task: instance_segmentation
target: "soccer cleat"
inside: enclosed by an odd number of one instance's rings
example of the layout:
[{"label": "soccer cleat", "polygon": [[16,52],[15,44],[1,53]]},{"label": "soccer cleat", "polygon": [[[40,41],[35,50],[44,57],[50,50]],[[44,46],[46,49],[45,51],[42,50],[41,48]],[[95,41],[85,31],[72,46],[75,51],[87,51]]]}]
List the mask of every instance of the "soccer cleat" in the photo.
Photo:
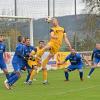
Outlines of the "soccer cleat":
[{"label": "soccer cleat", "polygon": [[28,85],[32,85],[32,81],[30,79],[28,82]]},{"label": "soccer cleat", "polygon": [[87,78],[90,78],[90,76],[87,76]]},{"label": "soccer cleat", "polygon": [[84,81],[84,79],[82,78],[79,80]]},{"label": "soccer cleat", "polygon": [[68,82],[70,80],[65,80],[63,81]]},{"label": "soccer cleat", "polygon": [[47,82],[49,81],[45,80],[44,79],[43,84],[47,85],[49,83]]},{"label": "soccer cleat", "polygon": [[29,83],[25,81],[24,84],[28,84]]},{"label": "soccer cleat", "polygon": [[7,88],[5,89],[9,89],[7,90],[11,89],[10,85],[8,83],[6,79],[4,82],[4,86]]}]

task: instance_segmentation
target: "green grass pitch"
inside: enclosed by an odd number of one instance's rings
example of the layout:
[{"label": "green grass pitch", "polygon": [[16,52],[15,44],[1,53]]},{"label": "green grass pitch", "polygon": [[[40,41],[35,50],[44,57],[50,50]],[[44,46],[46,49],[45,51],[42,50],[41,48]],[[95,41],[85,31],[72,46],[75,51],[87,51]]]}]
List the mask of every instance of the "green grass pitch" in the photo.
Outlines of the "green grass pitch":
[{"label": "green grass pitch", "polygon": [[79,79],[78,71],[71,72],[70,75],[70,81],[68,82],[64,82],[64,75],[63,70],[51,71],[48,72],[48,76],[49,84],[47,85],[43,85],[42,82],[42,74],[41,72],[38,74],[37,81],[33,81],[33,84],[31,85],[26,85],[23,83],[25,79],[26,73],[23,73],[23,74],[20,80],[17,82],[15,87],[11,90],[6,90],[3,85],[4,77],[0,76],[0,100],[100,100],[100,69],[96,69],[91,78],[89,79],[87,79],[87,75],[89,71],[89,69],[85,69],[84,72],[84,80],[82,83]]}]

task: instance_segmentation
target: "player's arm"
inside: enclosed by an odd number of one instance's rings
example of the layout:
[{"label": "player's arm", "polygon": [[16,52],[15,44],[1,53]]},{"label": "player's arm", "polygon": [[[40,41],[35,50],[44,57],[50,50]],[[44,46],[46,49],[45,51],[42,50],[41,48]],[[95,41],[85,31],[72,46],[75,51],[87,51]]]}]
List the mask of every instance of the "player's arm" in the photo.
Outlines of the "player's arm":
[{"label": "player's arm", "polygon": [[6,46],[4,44],[4,49],[3,50],[4,54],[3,52],[4,59],[6,59],[6,50],[5,52]]},{"label": "player's arm", "polygon": [[86,63],[86,65],[87,63],[90,67],[91,65],[87,59],[83,56],[82,57],[82,61],[83,59]]},{"label": "player's arm", "polygon": [[64,31],[64,40],[67,45],[68,45],[69,49],[72,49],[72,47],[70,43],[66,33]]},{"label": "player's arm", "polygon": [[65,64],[66,61],[69,60],[69,56],[70,58],[69,54],[65,59],[64,61],[56,63],[59,65],[61,65]]},{"label": "player's arm", "polygon": [[94,57],[94,53],[95,55],[94,50],[91,57],[91,61],[93,61]]},{"label": "player's arm", "polygon": [[51,29],[50,31],[50,35],[52,39],[57,39],[59,37],[53,33],[55,32]]}]

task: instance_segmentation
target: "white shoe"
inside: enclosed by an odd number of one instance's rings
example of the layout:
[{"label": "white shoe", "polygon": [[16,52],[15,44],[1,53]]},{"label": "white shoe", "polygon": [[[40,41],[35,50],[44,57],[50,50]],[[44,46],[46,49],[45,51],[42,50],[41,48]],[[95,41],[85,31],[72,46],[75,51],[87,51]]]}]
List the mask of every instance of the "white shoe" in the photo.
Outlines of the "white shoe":
[{"label": "white shoe", "polygon": [[48,84],[48,82],[49,81],[45,80],[44,79],[43,84]]},{"label": "white shoe", "polygon": [[30,79],[28,82],[28,85],[31,85],[32,83],[32,81]]},{"label": "white shoe", "polygon": [[90,76],[87,76],[87,78],[90,78]]},{"label": "white shoe", "polygon": [[4,82],[4,86],[7,88],[5,89],[9,89],[7,90],[11,89],[10,85],[8,83],[6,79]]},{"label": "white shoe", "polygon": [[28,84],[29,83],[25,81],[24,84]]}]

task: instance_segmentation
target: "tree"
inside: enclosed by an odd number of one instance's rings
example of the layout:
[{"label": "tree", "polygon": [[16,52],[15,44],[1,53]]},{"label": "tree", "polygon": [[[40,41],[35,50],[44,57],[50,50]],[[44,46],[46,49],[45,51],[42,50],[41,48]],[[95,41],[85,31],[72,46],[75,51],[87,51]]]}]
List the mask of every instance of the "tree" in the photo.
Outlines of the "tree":
[{"label": "tree", "polygon": [[86,3],[86,10],[88,13],[89,14],[95,14],[100,16],[100,0],[84,0],[82,1]]}]

